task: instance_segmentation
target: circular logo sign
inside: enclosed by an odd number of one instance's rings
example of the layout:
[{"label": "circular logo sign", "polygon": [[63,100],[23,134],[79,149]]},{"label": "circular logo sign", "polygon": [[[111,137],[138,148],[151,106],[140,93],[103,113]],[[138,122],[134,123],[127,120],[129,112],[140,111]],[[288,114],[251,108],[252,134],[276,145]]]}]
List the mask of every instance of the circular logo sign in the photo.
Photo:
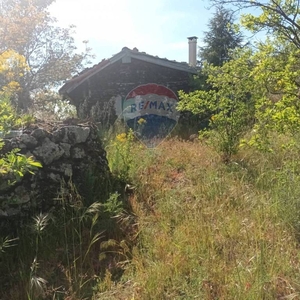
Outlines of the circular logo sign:
[{"label": "circular logo sign", "polygon": [[132,129],[136,137],[148,146],[155,147],[173,130],[177,123],[179,118],[179,113],[176,109],[177,102],[178,100],[176,94],[171,90],[165,86],[154,84],[147,84],[145,85],[141,85],[135,88],[128,93],[123,104],[123,117],[128,127]]}]

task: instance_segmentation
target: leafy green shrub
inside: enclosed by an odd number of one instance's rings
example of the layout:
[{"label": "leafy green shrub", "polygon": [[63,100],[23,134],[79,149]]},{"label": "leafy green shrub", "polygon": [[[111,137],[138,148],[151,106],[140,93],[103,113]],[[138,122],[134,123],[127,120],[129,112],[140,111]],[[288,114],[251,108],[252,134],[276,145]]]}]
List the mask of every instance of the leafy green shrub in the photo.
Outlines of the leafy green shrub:
[{"label": "leafy green shrub", "polygon": [[252,67],[249,61],[252,53],[248,48],[234,52],[233,59],[226,63],[221,67],[217,67],[210,65],[206,65],[203,72],[208,74],[208,78],[207,83],[213,87],[209,90],[199,90],[186,94],[179,91],[180,101],[177,108],[182,111],[191,111],[193,114],[205,117],[210,116],[208,130],[199,131],[201,136],[212,137],[211,141],[216,149],[221,153],[226,161],[237,152],[241,139],[253,124],[255,108],[254,102],[250,96],[253,88],[253,82],[251,76],[251,71]]},{"label": "leafy green shrub", "polygon": [[[33,173],[33,171],[40,167],[42,167],[40,163],[35,161],[32,157],[27,157],[19,153],[19,149],[14,149],[7,153],[0,155],[0,189],[3,189],[10,185],[11,185],[18,181],[28,172]],[[8,99],[4,97],[0,97],[0,134],[5,135],[11,128],[20,127],[23,123],[23,118],[18,116],[15,112]],[[4,145],[3,141],[0,137],[0,152]],[[29,120],[27,116],[25,116],[25,120]]]}]

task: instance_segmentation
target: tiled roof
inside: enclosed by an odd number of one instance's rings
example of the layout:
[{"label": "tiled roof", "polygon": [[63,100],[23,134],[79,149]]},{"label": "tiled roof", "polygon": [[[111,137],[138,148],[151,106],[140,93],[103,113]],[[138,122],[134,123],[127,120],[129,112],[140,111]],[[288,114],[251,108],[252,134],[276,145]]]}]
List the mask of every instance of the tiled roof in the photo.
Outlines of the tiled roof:
[{"label": "tiled roof", "polygon": [[121,59],[126,56],[147,62],[152,63],[166,67],[187,72],[192,74],[196,74],[196,68],[190,67],[186,62],[182,62],[172,61],[165,58],[160,58],[157,56],[153,56],[148,54],[144,52],[140,52],[135,48],[132,50],[126,47],[124,47],[121,52],[117,53],[109,59],[104,59],[99,63],[90,68],[85,69],[80,73],[68,81],[60,88],[59,93],[63,95],[68,94],[77,87],[90,77],[104,69],[109,65],[113,64]]}]

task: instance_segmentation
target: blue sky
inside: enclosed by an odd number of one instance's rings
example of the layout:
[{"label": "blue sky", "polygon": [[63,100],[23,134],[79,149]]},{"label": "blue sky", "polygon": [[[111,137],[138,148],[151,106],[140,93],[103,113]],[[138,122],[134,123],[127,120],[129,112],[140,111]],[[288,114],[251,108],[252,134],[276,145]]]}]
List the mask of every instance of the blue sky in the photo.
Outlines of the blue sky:
[{"label": "blue sky", "polygon": [[208,1],[200,0],[108,0],[57,0],[50,8],[51,15],[57,18],[60,26],[76,25],[76,40],[78,43],[84,40],[88,40],[96,56],[95,62],[99,62],[104,58],[108,58],[117,53],[125,46],[132,48],[136,47],[141,51],[164,58],[179,61],[188,61],[188,42],[187,37],[192,36],[199,36],[198,45],[201,45],[201,39],[209,21],[215,10],[208,10],[209,5]]},{"label": "blue sky", "polygon": [[89,40],[89,44],[97,58],[92,62],[97,63],[104,58],[109,58],[120,51],[125,46],[132,48],[136,47],[141,51],[164,58],[181,62],[188,62],[188,42],[187,37],[192,36],[198,36],[198,46],[203,45],[202,40],[204,32],[208,30],[207,26],[215,11],[214,8],[209,9],[210,5],[208,0],[58,0],[49,7],[51,15],[57,18],[59,25],[65,27],[72,24],[76,25],[76,41],[78,46],[82,45],[81,41],[85,40]]}]

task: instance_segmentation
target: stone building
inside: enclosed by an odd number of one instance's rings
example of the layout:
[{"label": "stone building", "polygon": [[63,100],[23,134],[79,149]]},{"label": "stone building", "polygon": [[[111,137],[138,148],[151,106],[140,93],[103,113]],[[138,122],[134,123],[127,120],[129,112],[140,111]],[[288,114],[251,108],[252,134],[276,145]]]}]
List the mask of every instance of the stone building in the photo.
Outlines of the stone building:
[{"label": "stone building", "polygon": [[87,69],[67,82],[60,88],[59,92],[65,99],[69,99],[71,103],[76,106],[78,117],[82,119],[89,118],[104,124],[110,124],[123,112],[124,104],[124,100],[131,91],[141,85],[152,84],[163,86],[173,91],[176,95],[179,90],[187,92],[191,91],[191,77],[197,73],[196,66],[197,38],[192,36],[189,40],[189,63],[182,63],[165,59],[150,55],[144,52],[140,52],[137,48],[131,49],[124,47],[121,51],[110,58],[102,60],[101,62],[91,68]]}]

